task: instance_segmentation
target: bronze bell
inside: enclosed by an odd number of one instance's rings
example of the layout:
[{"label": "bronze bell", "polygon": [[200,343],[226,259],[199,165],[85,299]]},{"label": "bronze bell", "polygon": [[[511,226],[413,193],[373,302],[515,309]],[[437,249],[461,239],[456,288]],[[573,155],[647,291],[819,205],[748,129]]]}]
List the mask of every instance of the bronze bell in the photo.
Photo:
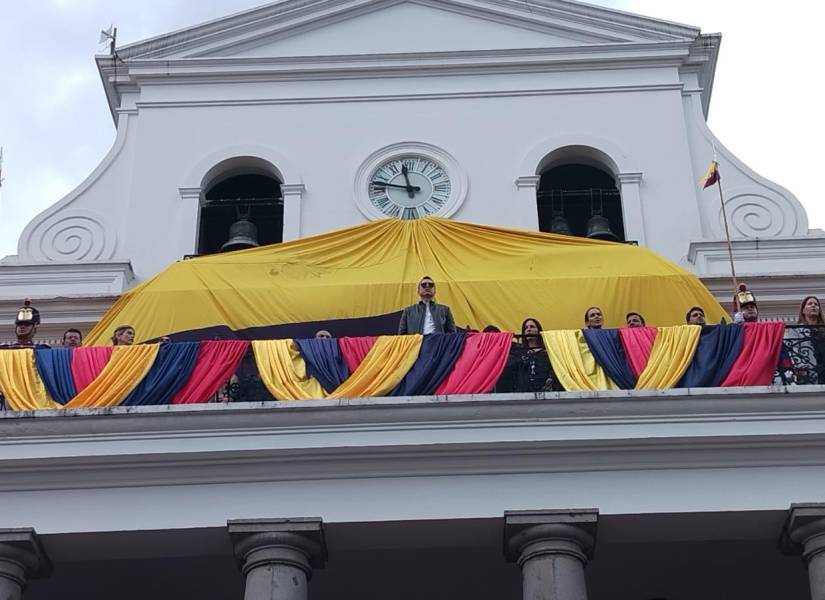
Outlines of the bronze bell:
[{"label": "bronze bell", "polygon": [[553,217],[550,226],[550,233],[560,235],[566,235],[571,236],[573,234],[568,221],[564,216],[559,214]]},{"label": "bronze bell", "polygon": [[243,216],[229,227],[229,238],[221,247],[221,252],[246,249],[259,246],[257,235],[257,228],[255,224],[246,217]]},{"label": "bronze bell", "polygon": [[586,237],[588,238],[609,241],[618,241],[618,237],[613,233],[607,218],[599,214],[595,214],[587,221]]}]

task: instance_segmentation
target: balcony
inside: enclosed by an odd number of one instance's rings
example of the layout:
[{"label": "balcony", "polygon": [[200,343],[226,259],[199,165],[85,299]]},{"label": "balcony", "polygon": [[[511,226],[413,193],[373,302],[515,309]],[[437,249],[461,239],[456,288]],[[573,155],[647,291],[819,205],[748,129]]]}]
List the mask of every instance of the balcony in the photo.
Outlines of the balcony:
[{"label": "balcony", "polygon": [[586,572],[591,599],[685,598],[806,598],[806,575],[801,558],[783,555],[776,547],[790,504],[822,498],[825,460],[825,386],[780,387],[381,398],[127,407],[3,413],[0,418],[4,451],[0,462],[3,523],[8,527],[35,527],[55,568],[51,577],[30,582],[27,598],[47,598],[59,593],[95,598],[176,598],[183,587],[204,599],[241,597],[242,578],[235,562],[226,521],[280,517],[321,517],[326,538],[327,566],[314,569],[309,597],[320,600],[339,597],[342,589],[358,591],[359,598],[412,598],[468,595],[483,599],[520,597],[521,576],[502,551],[505,510],[598,507],[598,536]]},{"label": "balcony", "polygon": [[311,566],[310,598],[339,598],[343,589],[362,598],[470,597],[484,599],[521,597],[522,576],[502,550],[513,518],[535,510],[592,515],[595,542],[585,570],[590,599],[618,600],[746,597],[753,600],[807,597],[806,571],[800,557],[784,554],[777,546],[792,503],[819,501],[825,494],[825,386],[811,384],[819,376],[818,328],[788,328],[782,346],[784,385],[741,387],[340,398],[276,402],[260,379],[253,355],[245,349],[235,380],[227,388],[230,401],[0,412],[0,500],[3,528],[34,528],[43,552],[55,567],[50,576],[30,581],[26,598],[48,599],[58,594],[97,597],[178,599],[183,588],[205,600],[242,597],[243,579],[233,548],[239,527],[278,527],[296,523],[321,527],[327,557]]}]

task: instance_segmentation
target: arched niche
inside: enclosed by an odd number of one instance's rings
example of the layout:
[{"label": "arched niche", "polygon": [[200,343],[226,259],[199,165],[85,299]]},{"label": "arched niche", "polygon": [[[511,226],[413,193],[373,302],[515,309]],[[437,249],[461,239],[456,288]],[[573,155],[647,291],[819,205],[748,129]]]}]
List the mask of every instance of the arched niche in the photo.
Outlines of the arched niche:
[{"label": "arched niche", "polygon": [[[258,246],[283,242],[284,229],[283,176],[277,167],[268,161],[254,156],[240,156],[226,159],[211,167],[205,174],[200,183],[201,190],[197,250],[198,254],[211,254],[240,247],[227,245],[231,235],[243,232],[245,236],[257,240]],[[243,226],[236,225],[243,220]]]},{"label": "arched niche", "polygon": [[[536,194],[539,228],[541,232],[562,233],[567,231],[576,236],[587,236],[622,241],[626,240],[621,190],[618,179],[619,167],[613,159],[601,150],[583,145],[571,145],[555,149],[540,160],[536,170],[539,177]],[[602,216],[606,221],[601,220],[597,218]],[[614,238],[607,232],[612,232]]]},{"label": "arched niche", "polygon": [[572,235],[617,241],[625,241],[625,233],[621,194],[616,177],[618,167],[609,156],[597,149],[585,146],[567,146],[553,151],[540,162],[538,167],[539,179],[536,195],[536,207],[538,211],[539,230],[549,233],[565,233],[569,231]]}]

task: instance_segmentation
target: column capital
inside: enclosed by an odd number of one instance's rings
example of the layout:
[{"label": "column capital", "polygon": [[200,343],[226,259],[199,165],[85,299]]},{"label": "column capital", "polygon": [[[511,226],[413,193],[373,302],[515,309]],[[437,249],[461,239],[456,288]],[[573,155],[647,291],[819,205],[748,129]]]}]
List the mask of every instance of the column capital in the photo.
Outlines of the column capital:
[{"label": "column capital", "polygon": [[[0,529],[0,563],[12,563],[14,574],[10,572],[5,573],[6,577],[12,575],[21,580],[17,583],[22,587],[27,579],[47,576],[51,573],[52,565],[45,552],[34,529],[30,528],[14,528],[10,529]],[[0,574],[8,570],[0,564]]]},{"label": "column capital", "polygon": [[323,568],[327,555],[322,518],[288,518],[277,519],[230,520],[227,524],[229,535],[235,549],[235,553],[244,573],[264,563],[273,563],[288,564],[304,571],[309,579],[313,568]]},{"label": "column capital", "polygon": [[181,199],[195,198],[199,199],[202,191],[202,187],[179,187],[179,195]]},{"label": "column capital", "polygon": [[531,175],[529,176],[521,176],[516,179],[515,182],[516,187],[519,189],[525,188],[538,189],[540,182],[540,176],[536,175]]},{"label": "column capital", "polygon": [[508,561],[522,563],[529,559],[544,554],[566,554],[575,557],[584,564],[593,557],[598,521],[598,509],[566,509],[556,510],[505,511],[504,543],[505,555]]},{"label": "column capital", "polygon": [[306,185],[302,183],[295,183],[291,184],[285,183],[281,185],[281,192],[283,196],[295,196],[302,197],[306,190]]},{"label": "column capital", "polygon": [[783,554],[802,555],[804,559],[808,561],[814,556],[825,551],[825,503],[800,503],[791,505],[779,542],[779,549]]},{"label": "column capital", "polygon": [[642,182],[643,176],[643,172],[626,172],[620,173],[617,176],[621,184],[638,184]]}]

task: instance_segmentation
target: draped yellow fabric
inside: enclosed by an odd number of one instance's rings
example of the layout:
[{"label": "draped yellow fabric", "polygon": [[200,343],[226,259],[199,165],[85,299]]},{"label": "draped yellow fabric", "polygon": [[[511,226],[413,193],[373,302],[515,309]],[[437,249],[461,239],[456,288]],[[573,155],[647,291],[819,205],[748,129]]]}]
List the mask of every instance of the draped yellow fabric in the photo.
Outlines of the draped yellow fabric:
[{"label": "draped yellow fabric", "polygon": [[417,335],[383,336],[378,338],[359,366],[342,385],[329,396],[335,398],[350,398],[380,396],[387,394],[398,385],[418,358],[423,336]]},{"label": "draped yellow fabric", "polygon": [[116,346],[113,350],[110,359],[97,378],[65,405],[66,408],[101,408],[115,406],[121,403],[128,395],[142,380],[150,370],[157,356],[160,346],[156,344],[144,344],[146,345]]},{"label": "draped yellow fabric", "polygon": [[280,340],[253,341],[252,345],[259,372],[263,382],[271,394],[278,400],[300,400],[325,398],[325,392],[319,382],[307,372],[306,364],[294,342],[290,339]]},{"label": "draped yellow fabric", "polygon": [[674,387],[680,380],[689,366],[692,360],[699,342],[701,327],[697,325],[683,325],[672,327],[660,327],[651,350],[647,366],[639,376],[635,389],[666,389]]},{"label": "draped yellow fabric", "polygon": [[[718,322],[726,313],[695,275],[645,248],[583,238],[470,224],[430,217],[412,221],[387,219],[275,245],[181,261],[122,295],[84,340],[85,345],[106,345],[115,327],[125,322],[135,326],[139,342],[165,335],[223,326],[235,331],[266,326],[307,322],[306,336],[314,335],[313,322],[390,315],[417,300],[416,284],[425,273],[437,281],[437,300],[450,306],[458,326],[495,324],[503,330],[517,331],[525,315],[539,318],[547,330],[581,328],[585,308],[595,303],[605,311],[606,327],[623,326],[626,312],[640,311],[652,326],[680,325],[689,306],[703,306],[709,322]],[[362,334],[394,333],[389,326]],[[259,337],[296,337],[294,333]]]},{"label": "draped yellow fabric", "polygon": [[559,330],[555,331],[543,331],[542,336],[555,373],[565,390],[570,391],[613,390],[619,389],[613,380],[609,378],[602,367],[597,363],[588,346],[581,330]]},{"label": "draped yellow fabric", "polygon": [[51,398],[36,369],[34,354],[34,350],[30,349],[0,350],[0,390],[4,393],[8,409],[17,410],[50,409],[61,408],[61,405]]}]

